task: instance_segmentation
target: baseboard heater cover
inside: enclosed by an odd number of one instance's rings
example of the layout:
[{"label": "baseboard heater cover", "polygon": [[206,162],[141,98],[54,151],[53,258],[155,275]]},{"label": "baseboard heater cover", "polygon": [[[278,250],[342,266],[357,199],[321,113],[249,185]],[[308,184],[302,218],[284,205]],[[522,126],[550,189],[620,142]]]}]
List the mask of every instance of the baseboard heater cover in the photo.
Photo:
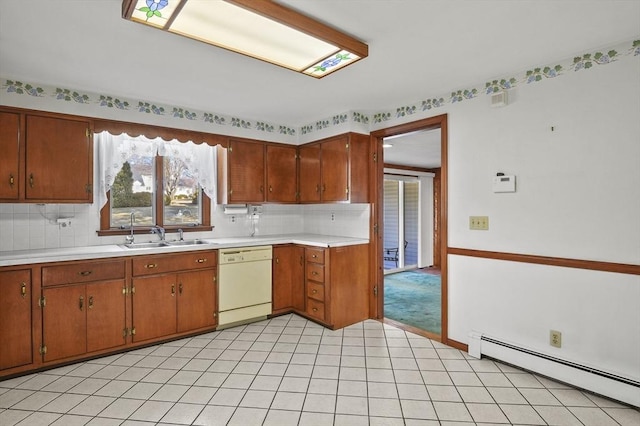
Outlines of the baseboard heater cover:
[{"label": "baseboard heater cover", "polygon": [[640,407],[640,381],[601,370],[552,356],[497,339],[477,332],[471,332],[469,336],[468,352],[470,356],[477,358],[487,356],[525,369],[542,375],[633,406]]}]

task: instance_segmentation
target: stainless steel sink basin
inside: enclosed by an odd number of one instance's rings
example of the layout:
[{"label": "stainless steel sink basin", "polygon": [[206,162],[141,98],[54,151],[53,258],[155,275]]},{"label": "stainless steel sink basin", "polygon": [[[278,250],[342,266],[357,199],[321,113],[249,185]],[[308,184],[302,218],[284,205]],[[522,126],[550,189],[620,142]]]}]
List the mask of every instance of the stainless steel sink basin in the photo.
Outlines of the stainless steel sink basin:
[{"label": "stainless steel sink basin", "polygon": [[155,248],[164,247],[168,246],[168,243],[164,241],[160,241],[156,242],[136,243],[127,244],[122,245],[129,249],[134,249]]},{"label": "stainless steel sink basin", "polygon": [[167,244],[173,246],[185,246],[190,245],[207,244],[206,242],[198,239],[194,239],[190,240],[185,240],[167,241]]}]

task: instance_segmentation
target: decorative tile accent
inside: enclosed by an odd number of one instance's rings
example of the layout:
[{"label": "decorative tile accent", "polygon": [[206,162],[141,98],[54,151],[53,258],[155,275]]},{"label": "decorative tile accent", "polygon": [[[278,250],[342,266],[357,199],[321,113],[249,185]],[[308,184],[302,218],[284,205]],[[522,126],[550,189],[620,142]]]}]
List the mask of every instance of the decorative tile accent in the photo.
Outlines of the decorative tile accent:
[{"label": "decorative tile accent", "polygon": [[544,78],[554,78],[560,75],[563,69],[562,65],[557,65],[553,67],[547,66],[543,68],[535,68],[532,70],[528,70],[525,75],[527,84],[540,81]]},{"label": "decorative tile accent", "polygon": [[179,118],[185,118],[190,120],[194,120],[197,119],[197,114],[181,108],[174,107],[171,115],[174,117]]},{"label": "decorative tile accent", "polygon": [[246,121],[239,118],[232,117],[231,122],[232,127],[235,127],[247,129],[251,129],[252,127],[251,123],[250,121]]},{"label": "decorative tile accent", "polygon": [[74,101],[78,103],[89,103],[90,99],[88,95],[84,94],[82,95],[75,91],[71,91],[67,89],[56,88],[55,97],[57,100],[70,101]]},{"label": "decorative tile accent", "polygon": [[148,113],[152,113],[158,115],[164,115],[165,111],[164,107],[159,107],[155,105],[150,104],[149,102],[145,102],[139,101],[138,104],[138,111],[141,112]]},{"label": "decorative tile accent", "polygon": [[445,101],[444,98],[440,97],[441,98],[428,99],[424,101],[422,101],[421,105],[421,109],[422,111],[429,110],[433,108],[438,108],[444,105]]},{"label": "decorative tile accent", "polygon": [[353,112],[352,119],[355,122],[359,123],[368,124],[369,122],[369,118],[367,115],[357,112]]},{"label": "decorative tile accent", "polygon": [[129,102],[125,101],[121,101],[120,99],[109,96],[104,95],[100,95],[98,102],[99,106],[102,106],[110,108],[116,108],[124,110],[129,110]]},{"label": "decorative tile accent", "polygon": [[407,115],[411,115],[415,113],[417,109],[416,106],[404,106],[396,109],[396,117],[403,117]]},{"label": "decorative tile accent", "polygon": [[19,81],[6,80],[6,84],[5,85],[7,93],[26,94],[32,96],[38,97],[44,95],[44,89],[39,87],[35,87],[29,84],[25,84]]},{"label": "decorative tile accent", "polygon": [[485,93],[488,94],[496,93],[503,90],[507,90],[512,88],[516,86],[516,79],[512,76],[509,80],[503,79],[499,80],[494,80],[485,84]]},{"label": "decorative tile accent", "polygon": [[451,95],[450,99],[451,103],[461,102],[468,99],[472,99],[478,96],[478,90],[475,88],[472,89],[469,89],[459,90],[456,92],[452,92]]}]

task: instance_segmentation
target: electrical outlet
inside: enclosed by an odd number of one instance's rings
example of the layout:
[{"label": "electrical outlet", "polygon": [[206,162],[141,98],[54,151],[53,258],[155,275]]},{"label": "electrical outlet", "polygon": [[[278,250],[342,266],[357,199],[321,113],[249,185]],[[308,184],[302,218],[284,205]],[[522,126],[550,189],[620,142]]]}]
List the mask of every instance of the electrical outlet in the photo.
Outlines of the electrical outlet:
[{"label": "electrical outlet", "polygon": [[469,229],[474,230],[488,230],[489,228],[489,220],[488,216],[470,216],[469,219]]},{"label": "electrical outlet", "polygon": [[554,330],[550,330],[550,345],[557,348],[561,348],[562,342],[562,333],[559,331]]},{"label": "electrical outlet", "polygon": [[331,213],[331,221],[335,221],[335,213]]}]

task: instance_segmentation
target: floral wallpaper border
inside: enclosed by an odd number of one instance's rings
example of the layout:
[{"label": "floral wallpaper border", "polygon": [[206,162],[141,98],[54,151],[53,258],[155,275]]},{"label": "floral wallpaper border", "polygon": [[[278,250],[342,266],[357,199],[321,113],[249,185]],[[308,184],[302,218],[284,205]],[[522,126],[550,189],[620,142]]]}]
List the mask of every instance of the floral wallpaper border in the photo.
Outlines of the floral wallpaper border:
[{"label": "floral wallpaper border", "polygon": [[122,111],[132,115],[139,113],[195,122],[199,121],[213,127],[212,132],[226,134],[224,127],[243,132],[264,133],[272,135],[281,135],[297,141],[301,137],[350,123],[355,123],[368,128],[380,124],[442,107],[448,104],[455,104],[476,98],[483,94],[488,95],[523,85],[535,84],[546,79],[556,78],[571,72],[578,72],[614,62],[626,57],[640,56],[640,40],[634,40],[605,49],[589,52],[557,63],[531,68],[508,77],[498,78],[473,87],[455,89],[448,93],[421,100],[416,103],[398,106],[390,110],[371,113],[359,112],[342,113],[304,125],[299,128],[210,112],[191,110],[176,106],[163,105],[143,100],[132,100],[105,94],[83,93],[73,89],[57,87],[53,88],[11,79],[4,79],[0,87],[5,93],[42,99],[49,98],[64,102]]}]

